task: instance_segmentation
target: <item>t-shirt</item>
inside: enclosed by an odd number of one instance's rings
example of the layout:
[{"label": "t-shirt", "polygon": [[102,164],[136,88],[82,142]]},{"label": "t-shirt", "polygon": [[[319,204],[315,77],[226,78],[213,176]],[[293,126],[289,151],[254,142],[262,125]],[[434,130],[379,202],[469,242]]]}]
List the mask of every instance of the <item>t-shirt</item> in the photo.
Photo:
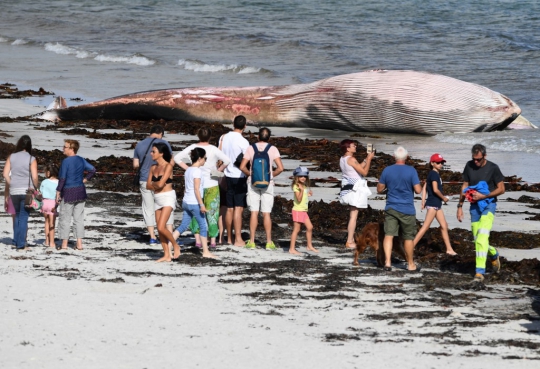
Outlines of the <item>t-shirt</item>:
[{"label": "t-shirt", "polygon": [[438,188],[441,193],[443,193],[442,188],[442,181],[438,172],[434,170],[431,170],[428,175],[426,182],[427,199],[425,205],[428,206],[440,208],[442,205],[442,199],[433,192],[433,181],[437,182]]},{"label": "t-shirt", "polygon": [[302,199],[299,203],[296,196],[296,193],[300,191],[300,187],[298,185],[294,185],[293,187],[293,191],[295,194],[293,197],[293,201],[294,205],[292,210],[299,211],[303,211],[307,212],[308,210],[308,195],[309,189],[305,187],[302,195]]},{"label": "t-shirt", "polygon": [[[278,149],[274,146],[272,145],[268,151],[268,154],[270,162],[272,166],[271,167],[270,173],[271,179],[273,178],[272,169],[273,164],[277,158],[280,158],[280,154]],[[254,154],[255,154],[252,145],[250,145],[246,150],[244,154],[244,159],[248,159],[252,165]],[[268,144],[269,143],[263,142],[256,143],[258,150],[260,151],[264,151],[264,150]]]},{"label": "t-shirt", "polygon": [[226,156],[231,160],[224,172],[227,177],[234,178],[243,178],[245,177],[244,173],[237,167],[233,165],[236,159],[240,153],[244,153],[249,146],[249,142],[238,132],[232,131],[222,136],[220,140],[221,142],[221,149]]},{"label": "t-shirt", "polygon": [[[485,181],[488,185],[489,190],[490,192],[496,189],[498,183],[504,181],[504,177],[497,164],[487,161],[485,165],[481,167],[477,167],[472,160],[466,163],[463,173],[463,181],[468,182],[469,186],[477,185],[481,181]],[[496,196],[493,201],[497,201]]]},{"label": "t-shirt", "polygon": [[384,169],[381,176],[379,183],[384,184],[387,188],[387,200],[385,210],[393,209],[403,214],[410,215],[415,215],[416,211],[414,205],[414,186],[420,183],[416,170],[411,166],[399,164],[394,164]]},{"label": "t-shirt", "polygon": [[199,188],[197,190],[199,191],[201,200],[203,197],[203,187],[202,172],[200,167],[189,167],[185,173],[185,191],[183,199],[183,203],[184,202],[191,205],[199,204],[195,194],[194,179],[197,178],[201,179]]},{"label": "t-shirt", "polygon": [[43,180],[40,186],[40,191],[42,194],[44,199],[55,199],[56,197],[56,191],[58,184],[58,179],[46,179],[44,180]]},{"label": "t-shirt", "polygon": [[204,188],[209,188],[218,186],[218,177],[216,177],[217,167],[217,161],[220,160],[226,164],[230,164],[230,159],[220,150],[215,145],[208,145],[192,144],[174,156],[174,160],[177,164],[181,162],[191,162],[190,155],[191,152],[194,148],[199,147],[204,149],[206,153],[205,155],[207,158],[204,165],[201,167],[204,185]]},{"label": "t-shirt", "polygon": [[[150,144],[154,145],[153,144],[161,142],[166,144],[171,152],[172,156],[172,150],[169,143],[162,139],[157,138],[147,137],[136,145],[133,158],[139,160],[140,170],[140,181],[146,182],[149,174],[150,168],[153,165],[157,163],[151,159],[151,150]],[[146,158],[143,163],[143,159],[147,151]]]}]

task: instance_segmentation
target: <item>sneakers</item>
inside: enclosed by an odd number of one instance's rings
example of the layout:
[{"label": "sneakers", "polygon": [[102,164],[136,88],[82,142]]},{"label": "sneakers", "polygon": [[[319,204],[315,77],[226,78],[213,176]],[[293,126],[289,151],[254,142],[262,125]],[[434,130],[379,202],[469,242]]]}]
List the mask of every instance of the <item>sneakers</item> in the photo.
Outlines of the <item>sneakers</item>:
[{"label": "sneakers", "polygon": [[270,242],[266,244],[266,250],[278,250],[278,249],[273,242]]},{"label": "sneakers", "polygon": [[248,249],[255,249],[256,247],[255,243],[250,240],[246,242],[245,248]]},{"label": "sneakers", "polygon": [[160,243],[156,240],[158,239],[151,238],[149,242],[150,245],[156,245]]},{"label": "sneakers", "polygon": [[500,269],[501,269],[501,265],[499,257],[498,253],[496,259],[491,261],[493,270],[494,273],[499,273]]},{"label": "sneakers", "polygon": [[478,273],[476,273],[473,280],[475,282],[483,282],[484,280],[484,276],[482,274]]}]

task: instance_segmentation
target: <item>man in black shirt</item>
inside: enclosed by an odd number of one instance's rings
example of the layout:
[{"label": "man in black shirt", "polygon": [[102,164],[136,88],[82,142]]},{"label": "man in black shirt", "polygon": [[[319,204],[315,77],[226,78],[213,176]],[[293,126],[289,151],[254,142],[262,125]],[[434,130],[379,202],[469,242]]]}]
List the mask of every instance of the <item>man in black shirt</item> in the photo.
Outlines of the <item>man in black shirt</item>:
[{"label": "man in black shirt", "polygon": [[[469,193],[469,198],[471,202],[470,210],[471,218],[471,227],[474,237],[476,253],[476,272],[474,280],[482,283],[484,279],[487,258],[489,254],[494,272],[499,272],[501,266],[498,252],[494,247],[489,245],[489,234],[492,228],[497,202],[497,196],[504,194],[505,190],[504,181],[504,177],[497,165],[487,160],[486,147],[480,144],[475,144],[472,148],[472,160],[466,163],[463,173],[463,183],[457,211],[457,218],[460,223],[463,219],[463,211],[462,207],[466,197],[465,191]],[[467,191],[470,187],[474,187],[472,192]]]}]

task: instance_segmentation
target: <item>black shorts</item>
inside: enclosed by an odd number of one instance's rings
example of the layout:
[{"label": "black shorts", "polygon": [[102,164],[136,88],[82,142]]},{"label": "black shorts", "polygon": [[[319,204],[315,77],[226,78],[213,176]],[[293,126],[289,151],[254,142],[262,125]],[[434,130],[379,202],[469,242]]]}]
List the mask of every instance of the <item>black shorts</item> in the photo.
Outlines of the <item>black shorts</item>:
[{"label": "black shorts", "polygon": [[247,207],[246,199],[247,189],[247,177],[241,178],[236,178],[226,177],[227,186],[226,197],[226,204],[227,208],[242,207]]}]

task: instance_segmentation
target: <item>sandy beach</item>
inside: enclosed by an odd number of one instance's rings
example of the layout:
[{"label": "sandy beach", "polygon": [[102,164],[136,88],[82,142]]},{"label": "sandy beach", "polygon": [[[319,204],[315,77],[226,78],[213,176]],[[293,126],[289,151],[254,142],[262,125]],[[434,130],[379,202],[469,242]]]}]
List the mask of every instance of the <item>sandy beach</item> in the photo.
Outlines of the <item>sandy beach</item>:
[{"label": "sandy beach", "polygon": [[[410,274],[403,270],[405,263],[396,260],[394,271],[389,273],[377,268],[371,251],[362,256],[359,268],[352,267],[352,253],[322,239],[316,239],[317,254],[306,251],[303,231],[299,241],[302,258],[287,254],[288,238],[282,237],[275,242],[282,248],[276,252],[221,246],[216,253],[220,260],[203,259],[189,236],[183,238],[186,245],[179,260],[168,264],[154,263],[163,251],[146,244],[138,194],[94,190],[90,182],[85,218],[86,232],[83,251],[70,250],[61,252],[43,247],[43,220],[37,213],[30,216],[28,237],[30,251],[20,252],[11,249],[11,219],[5,212],[0,215],[0,310],[0,368],[159,368],[176,366],[210,368],[325,368],[329,367],[352,368],[397,365],[404,368],[461,367],[490,368],[537,368],[540,362],[540,283],[527,284],[509,272],[499,277],[489,275],[486,284],[471,284],[472,272],[457,272],[432,265],[444,266],[449,257],[437,252],[428,257],[433,261],[419,273]],[[518,232],[535,238],[540,232],[539,221],[526,219],[540,214],[540,209],[512,200],[525,196],[538,199],[538,193],[508,192],[502,197],[494,228],[498,232]],[[1,141],[13,143],[25,132],[31,136],[36,150],[58,149],[66,136],[59,131],[34,129],[49,124],[17,120],[13,122],[0,122],[0,131],[8,134]],[[132,157],[131,141],[92,139],[84,135],[69,135],[81,142],[80,156],[94,160],[108,155]],[[42,107],[31,107],[18,100],[0,100],[0,117],[16,117],[38,113]],[[540,249],[500,249],[505,263],[540,260]],[[285,171],[276,181],[279,195],[291,200],[290,175],[299,162],[285,159]],[[336,188],[316,187],[311,201],[331,202],[336,199]],[[450,202],[445,211],[450,228],[469,229],[469,220],[459,224],[455,218],[455,203]],[[177,142],[196,139],[179,133],[167,133],[167,140]],[[384,209],[384,198],[374,195],[369,204],[375,210]],[[312,178],[341,177],[335,172],[313,172]],[[274,136],[300,135],[290,129],[277,129]],[[287,224],[275,224],[284,234],[291,233]],[[418,220],[425,218],[416,200]]]}]

